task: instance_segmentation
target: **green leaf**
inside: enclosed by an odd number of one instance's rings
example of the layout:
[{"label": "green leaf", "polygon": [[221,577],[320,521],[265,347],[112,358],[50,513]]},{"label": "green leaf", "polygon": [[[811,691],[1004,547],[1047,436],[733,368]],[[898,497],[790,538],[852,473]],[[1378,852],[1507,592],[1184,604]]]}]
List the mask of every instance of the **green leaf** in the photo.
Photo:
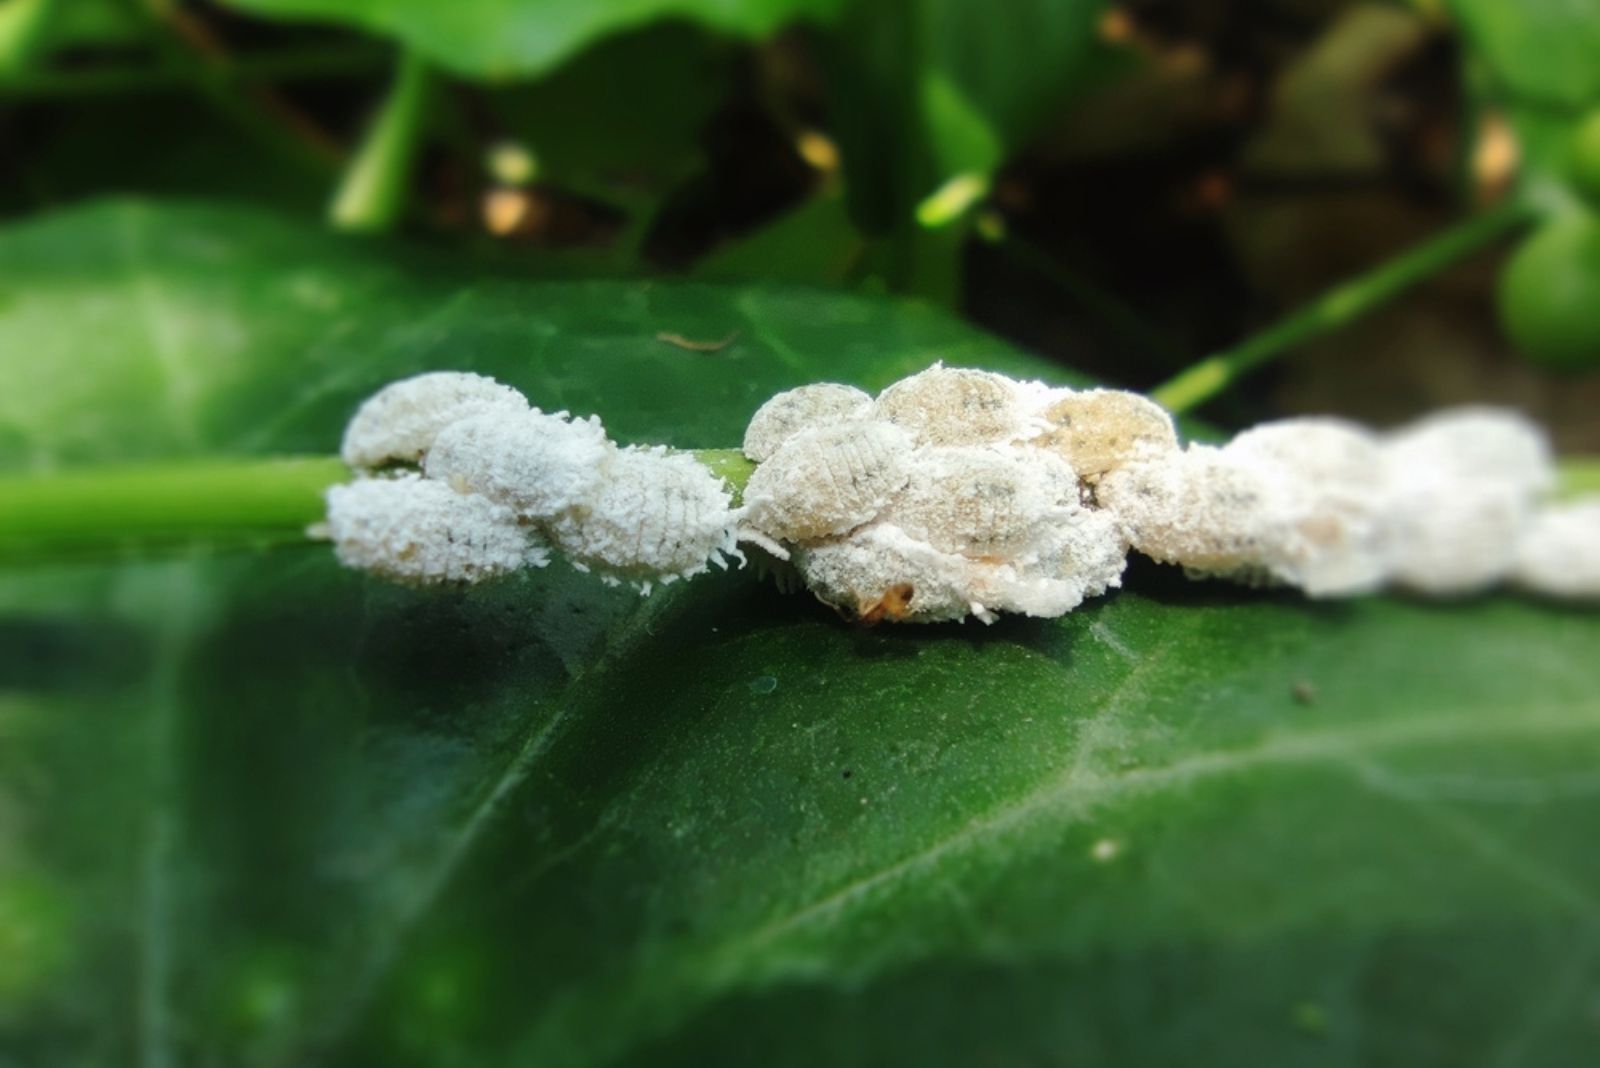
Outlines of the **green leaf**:
[{"label": "green leaf", "polygon": [[336,21],[396,37],[443,66],[466,76],[500,79],[545,73],[589,44],[615,32],[669,18],[689,19],[720,31],[747,36],[763,36],[796,19],[826,19],[835,15],[843,0],[453,0],[448,4],[430,0],[225,0],[233,6],[252,13],[276,18]]},{"label": "green leaf", "polygon": [[1505,110],[1520,144],[1524,176],[1521,195],[1548,212],[1566,213],[1579,206],[1567,172],[1570,139],[1584,111],[1600,101],[1600,0],[1448,0],[1471,58],[1476,61],[1476,84],[1468,87]]},{"label": "green leaf", "polygon": [[[3,573],[0,590],[0,1052],[24,1064],[495,1064],[776,1063],[1586,1064],[1596,1041],[1590,1003],[1600,975],[1600,811],[1600,618],[1499,598],[1449,607],[1380,599],[1328,606],[1135,571],[1129,589],[1058,621],[861,630],[736,572],[639,599],[558,566],[502,584],[449,594],[394,588],[339,569],[321,547],[293,552]],[[108,203],[0,234],[0,464],[37,466],[138,456],[329,450],[353,403],[382,381],[426,368],[470,368],[501,376],[546,406],[598,411],[623,439],[730,445],[759,399],[782,386],[829,377],[875,388],[935,358],[1034,375],[1051,369],[921,305],[774,286],[518,280],[400,246],[356,244],[250,212]],[[661,331],[736,340],[712,355],[657,342]]]},{"label": "green leaf", "polygon": [[1600,52],[1600,0],[1518,0],[1513,4],[1502,0],[1446,0],[1468,44],[1506,89],[1529,102],[1572,108],[1600,98],[1600,66],[1594,59]]}]

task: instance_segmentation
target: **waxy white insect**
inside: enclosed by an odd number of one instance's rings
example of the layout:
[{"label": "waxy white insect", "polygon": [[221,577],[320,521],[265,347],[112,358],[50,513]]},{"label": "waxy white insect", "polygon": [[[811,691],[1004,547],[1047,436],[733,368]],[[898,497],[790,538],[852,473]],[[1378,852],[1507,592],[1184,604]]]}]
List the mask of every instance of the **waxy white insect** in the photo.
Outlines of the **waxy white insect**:
[{"label": "waxy white insect", "polygon": [[452,582],[477,582],[528,567],[543,567],[549,557],[536,533],[520,524],[510,510],[478,494],[458,492],[445,484],[407,472],[393,477],[364,478],[328,489],[326,531],[342,564],[401,582],[422,585]]},{"label": "waxy white insect", "polygon": [[738,554],[740,540],[761,547],[821,600],[854,619],[917,622],[996,618],[1004,612],[1056,617],[1119,584],[1130,549],[1202,576],[1295,587],[1314,597],[1350,597],[1392,584],[1450,597],[1507,581],[1546,596],[1600,599],[1600,500],[1550,506],[1554,466],[1539,429],[1517,414],[1484,408],[1444,412],[1386,436],[1334,419],[1289,419],[1257,427],[1222,445],[1180,444],[1170,415],[1141,395],[1111,390],[1072,390],[937,364],[870,397],[854,387],[825,383],[783,392],[759,407],[744,437],[744,451],[757,465],[738,508],[728,487],[690,455],[611,443],[598,419],[540,412],[513,390],[477,375],[438,373],[394,383],[360,407],[345,437],[345,456],[358,470],[415,463],[423,474],[362,478],[329,491],[327,531],[344,563],[409,583],[472,582],[544,563],[550,541],[577,567],[641,587],[693,576]]}]

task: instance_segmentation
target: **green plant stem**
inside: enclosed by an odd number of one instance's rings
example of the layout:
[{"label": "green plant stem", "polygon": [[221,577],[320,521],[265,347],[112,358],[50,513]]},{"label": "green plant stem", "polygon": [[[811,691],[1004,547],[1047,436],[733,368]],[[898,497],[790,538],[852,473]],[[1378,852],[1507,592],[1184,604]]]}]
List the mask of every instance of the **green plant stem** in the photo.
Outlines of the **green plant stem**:
[{"label": "green plant stem", "polygon": [[22,75],[28,68],[41,42],[56,7],[56,0],[3,0],[0,4],[0,84],[5,84]]},{"label": "green plant stem", "polygon": [[[90,467],[48,473],[0,475],[0,565],[166,552],[198,546],[220,549],[257,548],[309,542],[309,529],[323,518],[325,489],[350,479],[349,469],[335,456],[166,461],[142,465]],[[714,474],[726,480],[737,497],[756,466],[735,449],[709,449],[690,453]]]},{"label": "green plant stem", "polygon": [[392,84],[355,155],[350,162],[329,209],[329,222],[337,229],[349,232],[373,233],[391,230],[405,209],[415,158],[420,148],[434,77],[429,65],[412,50],[403,52]]},{"label": "green plant stem", "polygon": [[322,518],[324,489],[349,477],[346,467],[334,456],[177,461],[131,466],[85,468],[46,474],[0,476],[0,562],[9,563],[167,551],[188,546],[225,548],[305,542],[308,527]]},{"label": "green plant stem", "polygon": [[1176,414],[1190,411],[1222,392],[1246,373],[1309,340],[1339,328],[1375,310],[1413,286],[1527,222],[1532,213],[1522,204],[1509,204],[1469,219],[1362,275],[1332,289],[1283,320],[1229,350],[1207,357],[1151,392],[1151,397]]}]

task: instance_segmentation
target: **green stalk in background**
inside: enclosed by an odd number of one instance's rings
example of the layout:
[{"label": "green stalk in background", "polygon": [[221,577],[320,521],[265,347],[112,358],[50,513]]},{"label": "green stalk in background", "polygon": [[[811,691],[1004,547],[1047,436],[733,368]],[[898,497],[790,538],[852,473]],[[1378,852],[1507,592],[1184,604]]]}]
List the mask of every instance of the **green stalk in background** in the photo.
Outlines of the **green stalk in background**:
[{"label": "green stalk in background", "polygon": [[405,211],[416,157],[421,146],[435,76],[425,60],[409,49],[402,53],[392,85],[345,172],[329,209],[329,220],[334,228],[349,232],[372,233],[391,230]]},{"label": "green stalk in background", "polygon": [[1152,398],[1174,413],[1189,412],[1213,398],[1250,371],[1309,340],[1332,331],[1362,317],[1459,260],[1530,221],[1531,213],[1523,204],[1508,204],[1470,219],[1362,275],[1332,289],[1284,319],[1233,348],[1202,360],[1151,392]]}]

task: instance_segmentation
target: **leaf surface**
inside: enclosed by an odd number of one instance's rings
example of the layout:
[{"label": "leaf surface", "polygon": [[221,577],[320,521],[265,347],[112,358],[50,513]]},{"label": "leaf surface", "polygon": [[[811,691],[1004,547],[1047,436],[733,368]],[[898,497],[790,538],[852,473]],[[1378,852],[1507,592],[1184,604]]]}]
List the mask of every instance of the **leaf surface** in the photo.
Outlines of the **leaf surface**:
[{"label": "leaf surface", "polygon": [[453,0],[449,4],[430,0],[227,0],[233,7],[272,18],[330,20],[393,36],[462,75],[495,78],[535,75],[552,69],[561,61],[608,34],[668,18],[693,20],[720,31],[749,36],[767,35],[795,18],[827,19],[836,13],[843,0]]},{"label": "leaf surface", "polygon": [[[1060,620],[963,627],[851,629],[814,604],[734,572],[673,587],[645,601],[560,566],[490,587],[443,595],[393,588],[337,568],[324,548],[1,574],[0,594],[0,1054],[25,1064],[459,1064],[750,1063],[949,1063],[1585,1064],[1594,1050],[1599,973],[1600,619],[1503,598],[1442,607],[1381,598],[1332,606],[1184,581],[1138,567],[1124,591]],[[114,203],[72,212],[0,234],[0,462],[9,467],[218,452],[328,451],[354,403],[384,381],[427,368],[475,368],[517,385],[543,406],[599,412],[623,440],[731,445],[759,400],[793,383],[830,378],[876,388],[935,359],[1048,377],[1051,368],[923,306],[783,287],[525,280],[401,247],[351,243],[251,212]],[[735,341],[715,353],[689,352],[657,340],[658,331]]]}]

